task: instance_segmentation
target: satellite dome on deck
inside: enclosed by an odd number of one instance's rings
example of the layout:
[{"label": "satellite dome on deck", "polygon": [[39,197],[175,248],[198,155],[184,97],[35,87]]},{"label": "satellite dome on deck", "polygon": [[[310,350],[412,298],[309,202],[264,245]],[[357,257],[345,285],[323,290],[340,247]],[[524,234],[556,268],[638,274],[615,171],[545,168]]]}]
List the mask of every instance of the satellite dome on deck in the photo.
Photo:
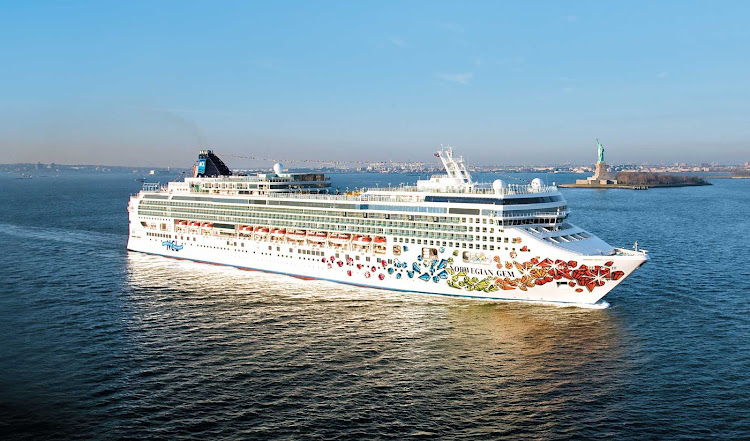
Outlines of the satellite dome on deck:
[{"label": "satellite dome on deck", "polygon": [[497,179],[493,181],[492,186],[493,190],[497,193],[500,193],[502,189],[507,188],[507,184],[502,180],[501,179]]},{"label": "satellite dome on deck", "polygon": [[543,181],[539,178],[534,178],[531,182],[531,187],[536,189],[540,189],[543,185]]},{"label": "satellite dome on deck", "polygon": [[273,170],[275,174],[280,175],[283,171],[283,166],[281,163],[277,163],[273,165]]}]

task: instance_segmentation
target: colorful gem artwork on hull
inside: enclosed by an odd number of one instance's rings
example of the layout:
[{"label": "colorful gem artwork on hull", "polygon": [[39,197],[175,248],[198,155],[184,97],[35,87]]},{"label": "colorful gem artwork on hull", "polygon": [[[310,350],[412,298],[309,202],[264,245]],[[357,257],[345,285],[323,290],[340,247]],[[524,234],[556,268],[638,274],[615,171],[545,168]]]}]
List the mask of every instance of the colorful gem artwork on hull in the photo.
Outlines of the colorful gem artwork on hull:
[{"label": "colorful gem artwork on hull", "polygon": [[364,277],[385,280],[387,274],[397,279],[408,278],[437,283],[445,280],[447,285],[458,290],[471,291],[492,292],[518,289],[524,291],[550,283],[566,283],[580,293],[585,289],[591,292],[597,287],[603,286],[607,281],[616,281],[624,277],[624,272],[615,270],[613,261],[608,261],[602,266],[589,266],[573,261],[554,260],[547,258],[543,259],[536,257],[525,262],[509,261],[502,263],[499,255],[493,258],[497,270],[473,268],[473,272],[479,272],[482,277],[473,276],[468,268],[455,266],[453,257],[425,260],[418,258],[418,262],[408,263],[395,258],[390,265],[386,260],[382,260],[377,265],[357,263],[352,259],[338,260],[333,256],[321,259],[331,269],[347,266],[352,267],[345,272],[351,277],[357,272],[363,273]]},{"label": "colorful gem artwork on hull", "polygon": [[179,245],[174,241],[162,241],[162,246],[163,246],[170,250],[175,251],[179,251],[183,249],[183,245]]}]

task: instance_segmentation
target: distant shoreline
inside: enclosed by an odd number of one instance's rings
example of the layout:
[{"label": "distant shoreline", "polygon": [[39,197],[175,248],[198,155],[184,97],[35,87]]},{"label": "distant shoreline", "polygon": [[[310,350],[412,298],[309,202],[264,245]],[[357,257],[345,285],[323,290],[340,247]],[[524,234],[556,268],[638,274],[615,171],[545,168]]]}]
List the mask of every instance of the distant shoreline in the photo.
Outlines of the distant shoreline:
[{"label": "distant shoreline", "polygon": [[641,190],[646,190],[652,188],[682,187],[691,186],[709,186],[714,184],[707,182],[682,182],[684,183],[662,184],[645,184],[641,185],[625,184],[594,184],[590,185],[588,184],[559,184],[558,187],[563,188],[601,189],[618,189]]},{"label": "distant shoreline", "polygon": [[708,176],[704,178],[707,179],[750,179],[750,176],[738,176],[734,175],[720,176],[716,175],[718,176]]}]

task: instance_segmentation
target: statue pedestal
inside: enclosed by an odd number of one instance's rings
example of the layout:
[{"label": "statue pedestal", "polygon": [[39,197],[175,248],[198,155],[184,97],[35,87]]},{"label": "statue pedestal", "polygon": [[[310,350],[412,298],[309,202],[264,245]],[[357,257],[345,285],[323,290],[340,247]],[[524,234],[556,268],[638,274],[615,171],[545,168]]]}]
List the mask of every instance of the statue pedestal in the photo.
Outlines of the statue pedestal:
[{"label": "statue pedestal", "polygon": [[600,185],[617,184],[617,180],[612,177],[608,174],[607,167],[606,163],[602,161],[596,163],[596,167],[595,171],[594,176],[584,179],[576,180],[576,185]]},{"label": "statue pedestal", "polygon": [[609,176],[607,170],[607,166],[605,162],[597,162],[596,167],[595,173],[593,177],[594,180],[598,180],[609,179]]}]

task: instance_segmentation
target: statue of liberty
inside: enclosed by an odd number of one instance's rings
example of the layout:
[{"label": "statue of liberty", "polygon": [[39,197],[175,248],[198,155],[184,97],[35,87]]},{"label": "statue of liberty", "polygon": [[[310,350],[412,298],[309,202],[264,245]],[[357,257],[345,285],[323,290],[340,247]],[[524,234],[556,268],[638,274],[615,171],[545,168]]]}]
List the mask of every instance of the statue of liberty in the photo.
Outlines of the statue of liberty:
[{"label": "statue of liberty", "polygon": [[604,148],[603,146],[599,141],[597,137],[596,142],[597,140],[598,150],[598,162],[604,162]]}]

